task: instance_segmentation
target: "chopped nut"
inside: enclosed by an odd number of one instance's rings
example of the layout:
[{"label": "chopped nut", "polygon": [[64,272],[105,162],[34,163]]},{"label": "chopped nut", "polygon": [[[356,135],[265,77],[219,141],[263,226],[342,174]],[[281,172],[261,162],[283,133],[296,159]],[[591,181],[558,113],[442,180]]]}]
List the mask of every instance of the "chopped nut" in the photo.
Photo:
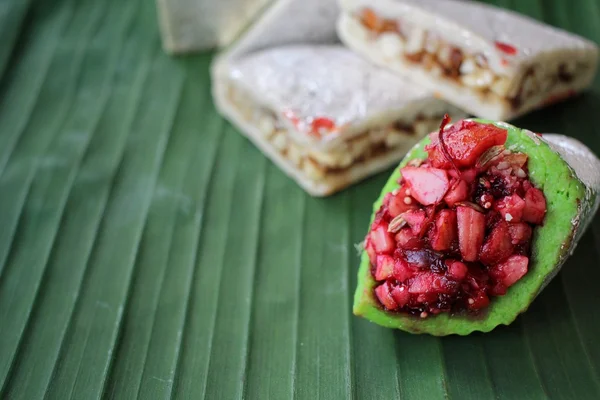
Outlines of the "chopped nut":
[{"label": "chopped nut", "polygon": [[419,138],[423,137],[428,134],[432,131],[431,122],[424,120],[420,120],[422,121],[416,121],[413,126],[415,134],[416,137]]},{"label": "chopped nut", "polygon": [[280,151],[284,151],[286,149],[287,145],[287,137],[285,132],[283,131],[278,131],[276,132],[275,132],[271,139],[271,141],[273,145],[276,149]]},{"label": "chopped nut", "polygon": [[426,33],[425,44],[425,50],[429,53],[433,54],[437,53],[438,50],[440,46],[440,43],[439,36],[433,33],[429,32]]},{"label": "chopped nut", "polygon": [[479,69],[474,60],[470,58],[466,58],[461,65],[460,69],[460,73],[463,75],[467,75],[473,73],[478,69]]},{"label": "chopped nut", "polygon": [[403,51],[404,47],[404,43],[400,35],[396,33],[383,33],[378,39],[378,44],[381,51],[384,57],[389,59],[393,59],[399,56]]},{"label": "chopped nut", "polygon": [[297,166],[301,164],[303,156],[301,149],[296,145],[292,143],[290,143],[288,149],[287,155],[289,160]]},{"label": "chopped nut", "polygon": [[325,174],[325,170],[318,164],[310,158],[306,158],[304,161],[303,168],[304,171],[310,179],[316,180],[320,180],[324,178]]},{"label": "chopped nut", "polygon": [[510,82],[508,78],[504,77],[497,77],[490,87],[491,90],[498,95],[503,97],[507,95],[509,90],[510,84]]},{"label": "chopped nut", "polygon": [[400,132],[394,129],[390,129],[392,130],[389,130],[385,138],[385,143],[387,147],[392,148],[390,147],[395,147],[401,144],[406,140],[406,136]]},{"label": "chopped nut", "polygon": [[494,79],[494,75],[490,70],[478,69],[473,73],[468,75],[464,75],[461,77],[461,81],[464,85],[480,89],[489,87],[493,83]]},{"label": "chopped nut", "polygon": [[409,35],[405,50],[407,54],[413,54],[421,52],[424,48],[425,35],[425,31],[423,29],[415,28]]},{"label": "chopped nut", "polygon": [[259,115],[257,122],[257,126],[259,130],[263,135],[263,136],[267,138],[271,136],[275,130],[275,124],[273,118],[269,116],[265,115],[261,115],[260,117]]}]

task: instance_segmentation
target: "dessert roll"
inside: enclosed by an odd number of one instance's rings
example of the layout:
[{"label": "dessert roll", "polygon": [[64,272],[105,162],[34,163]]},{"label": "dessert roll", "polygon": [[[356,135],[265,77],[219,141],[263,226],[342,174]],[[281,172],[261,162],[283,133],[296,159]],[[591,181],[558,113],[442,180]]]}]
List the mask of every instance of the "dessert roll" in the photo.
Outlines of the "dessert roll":
[{"label": "dessert roll", "polygon": [[543,106],[572,96],[590,86],[597,68],[598,48],[593,42],[510,11],[475,2],[450,0],[341,0],[342,14],[338,21],[338,34],[345,44],[371,61],[436,92],[444,99],[479,117],[495,120],[507,120]]},{"label": "dessert roll", "polygon": [[275,163],[309,193],[315,196],[329,195],[398,162],[415,143],[439,125],[439,121],[446,112],[456,116],[465,116],[460,110],[433,96],[430,91],[405,81],[389,72],[374,66],[340,45],[297,45],[270,48],[228,62],[214,82],[215,99],[219,109],[229,119]]},{"label": "dessert roll", "polygon": [[433,335],[466,334],[476,331],[488,332],[501,324],[509,324],[525,310],[560,269],[574,249],[597,209],[600,189],[600,160],[586,147],[574,139],[558,135],[540,136],[504,123],[494,123],[482,120],[462,120],[447,128],[445,119],[439,131],[431,134],[412,149],[389,180],[375,204],[370,227],[365,239],[353,312],[381,325],[414,333],[428,333]]}]

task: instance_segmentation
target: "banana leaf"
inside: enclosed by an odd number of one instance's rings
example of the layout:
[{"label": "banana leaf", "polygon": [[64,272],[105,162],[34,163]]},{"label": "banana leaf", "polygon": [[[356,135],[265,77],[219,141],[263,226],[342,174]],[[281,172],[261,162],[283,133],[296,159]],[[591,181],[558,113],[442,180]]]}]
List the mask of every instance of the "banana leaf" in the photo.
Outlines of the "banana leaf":
[{"label": "banana leaf", "polygon": [[[441,338],[390,331],[352,316],[351,305],[359,260],[353,245],[363,240],[372,206],[390,170],[327,199],[310,198],[217,114],[211,101],[208,70],[213,53],[172,59],[161,51],[154,4],[140,0],[0,0],[0,71],[7,65],[0,78],[0,398],[13,399],[203,399],[391,399],[600,399],[600,321],[597,310],[600,299],[600,219],[596,220],[559,275],[516,323],[485,334]],[[600,105],[600,82],[597,78],[592,92],[522,118],[514,123],[538,132],[558,132],[576,137],[600,153],[600,129],[595,121]],[[600,42],[600,5],[596,0],[535,2],[498,0],[494,2]],[[3,10],[18,10],[8,18]]]}]

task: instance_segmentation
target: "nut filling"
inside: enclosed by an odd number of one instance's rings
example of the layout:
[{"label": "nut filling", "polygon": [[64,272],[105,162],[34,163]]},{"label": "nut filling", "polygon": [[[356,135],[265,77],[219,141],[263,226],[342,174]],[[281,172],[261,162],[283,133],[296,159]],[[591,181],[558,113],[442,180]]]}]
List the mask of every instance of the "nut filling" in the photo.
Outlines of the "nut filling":
[{"label": "nut filling", "polygon": [[[481,53],[469,53],[444,40],[440,34],[413,26],[410,22],[383,18],[377,15],[373,10],[366,8],[353,17],[369,32],[369,40],[374,41],[385,57],[393,59],[397,57],[412,65],[418,65],[435,76],[449,80],[470,89],[484,98],[508,103],[513,110],[517,110],[530,100],[542,98],[573,81],[579,75],[587,72],[593,67],[587,63],[571,59],[554,62],[535,63],[528,66],[520,76],[516,77],[499,74],[491,69],[485,55]],[[495,42],[496,48],[507,56],[501,62],[508,64],[511,57],[520,51],[507,43]],[[562,96],[550,96],[542,102],[551,103],[574,94],[567,90]]]},{"label": "nut filling", "polygon": [[528,272],[532,234],[535,227],[543,223],[546,212],[546,200],[543,192],[534,186],[528,178],[527,154],[506,150],[507,131],[492,125],[482,124],[472,121],[461,121],[444,131],[445,120],[439,132],[431,135],[431,144],[425,147],[429,157],[423,160],[414,159],[401,169],[400,187],[385,195],[382,205],[376,214],[364,243],[371,265],[371,273],[375,281],[374,296],[385,310],[411,314],[423,318],[445,312],[478,312],[488,306],[492,297],[502,295]]},{"label": "nut filling", "polygon": [[335,123],[329,119],[320,117],[311,119],[310,124],[306,124],[287,112],[278,115],[274,112],[255,103],[246,91],[230,83],[226,91],[228,99],[242,118],[248,123],[255,125],[261,136],[289,162],[301,170],[310,179],[314,181],[324,181],[326,177],[344,174],[354,165],[383,155],[415,143],[430,132],[436,129],[441,116],[429,117],[419,116],[410,124],[398,121],[389,125],[370,129],[341,141],[331,148],[315,148],[299,141],[287,130],[286,125],[292,123],[298,125],[311,125],[306,135],[319,138],[335,134]]}]

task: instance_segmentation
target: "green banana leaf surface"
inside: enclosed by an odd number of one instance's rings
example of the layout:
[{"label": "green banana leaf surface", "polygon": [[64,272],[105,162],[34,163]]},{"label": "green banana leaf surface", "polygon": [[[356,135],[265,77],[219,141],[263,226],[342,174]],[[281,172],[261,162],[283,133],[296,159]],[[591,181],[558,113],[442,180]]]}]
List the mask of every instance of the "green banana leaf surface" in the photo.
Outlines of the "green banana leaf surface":
[{"label": "green banana leaf surface", "polygon": [[[138,0],[0,0],[0,361],[0,398],[5,399],[341,399],[600,399],[600,218],[594,223],[556,279],[516,322],[486,334],[440,338],[385,329],[350,314],[359,260],[354,247],[366,232],[372,206],[390,170],[327,199],[310,198],[217,114],[211,100],[208,70],[213,53],[171,59],[161,51],[154,2]],[[597,77],[592,92],[519,119],[515,124],[539,132],[558,132],[576,137],[600,153],[600,81]],[[596,0],[553,0],[543,1],[497,0],[493,2],[600,42],[600,3]]]}]

